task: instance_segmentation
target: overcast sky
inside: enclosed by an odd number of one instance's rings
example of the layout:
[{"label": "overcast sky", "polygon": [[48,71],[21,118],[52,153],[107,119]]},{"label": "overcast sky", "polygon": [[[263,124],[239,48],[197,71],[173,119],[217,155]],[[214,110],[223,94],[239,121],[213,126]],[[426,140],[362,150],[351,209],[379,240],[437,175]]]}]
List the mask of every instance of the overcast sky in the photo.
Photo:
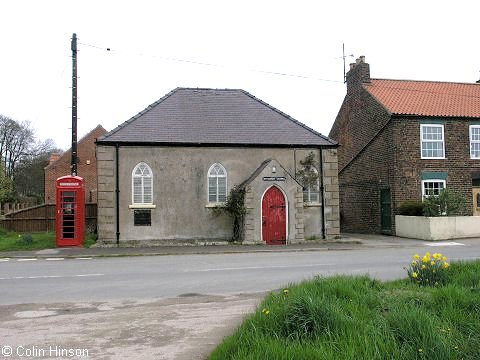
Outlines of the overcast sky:
[{"label": "overcast sky", "polygon": [[136,1],[0,0],[0,113],[19,121],[30,121],[38,139],[52,138],[57,146],[65,150],[71,146],[71,75],[72,67],[70,41],[73,32],[78,36],[78,136],[82,137],[99,124],[110,131],[177,87],[241,88],[327,136],[347,90],[343,82],[342,43],[345,47],[347,65],[361,55],[365,55],[373,78],[451,81],[472,83],[480,79],[479,0],[329,1],[264,1],[260,0],[222,1],[198,0]]}]

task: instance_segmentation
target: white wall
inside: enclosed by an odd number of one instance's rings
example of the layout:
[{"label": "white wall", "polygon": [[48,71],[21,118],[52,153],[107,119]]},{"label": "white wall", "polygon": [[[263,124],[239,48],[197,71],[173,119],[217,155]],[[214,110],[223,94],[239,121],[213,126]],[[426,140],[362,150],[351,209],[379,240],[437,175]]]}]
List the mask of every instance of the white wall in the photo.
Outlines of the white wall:
[{"label": "white wall", "polygon": [[402,237],[413,238],[427,240],[441,240],[474,237],[480,237],[480,216],[461,216],[439,217],[407,216],[395,215],[396,229],[396,235]]}]

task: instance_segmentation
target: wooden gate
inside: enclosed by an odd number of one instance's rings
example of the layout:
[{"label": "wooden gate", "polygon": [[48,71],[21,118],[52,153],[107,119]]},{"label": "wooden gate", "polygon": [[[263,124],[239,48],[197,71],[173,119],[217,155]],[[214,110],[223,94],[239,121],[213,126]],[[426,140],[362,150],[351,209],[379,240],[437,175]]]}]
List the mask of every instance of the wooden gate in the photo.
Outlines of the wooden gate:
[{"label": "wooden gate", "polygon": [[265,192],[262,202],[262,237],[266,244],[273,245],[279,245],[286,244],[286,203],[285,196],[279,188],[272,186]]}]

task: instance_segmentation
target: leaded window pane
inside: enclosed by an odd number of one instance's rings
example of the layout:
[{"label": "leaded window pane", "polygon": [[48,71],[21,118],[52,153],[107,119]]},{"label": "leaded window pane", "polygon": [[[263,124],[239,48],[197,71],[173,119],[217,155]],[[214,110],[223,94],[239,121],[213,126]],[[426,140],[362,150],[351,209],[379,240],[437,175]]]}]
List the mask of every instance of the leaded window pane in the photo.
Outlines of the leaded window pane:
[{"label": "leaded window pane", "polygon": [[144,197],[143,202],[146,203],[152,203],[152,178],[146,177],[144,178],[143,179],[143,183]]},{"label": "leaded window pane", "polygon": [[227,197],[227,173],[225,169],[222,165],[218,164],[213,164],[208,173],[208,201],[212,203],[221,202],[225,202]]},{"label": "leaded window pane", "polygon": [[132,173],[132,182],[133,204],[151,204],[153,201],[153,186],[152,173],[149,167],[143,163],[139,163],[134,169]]}]

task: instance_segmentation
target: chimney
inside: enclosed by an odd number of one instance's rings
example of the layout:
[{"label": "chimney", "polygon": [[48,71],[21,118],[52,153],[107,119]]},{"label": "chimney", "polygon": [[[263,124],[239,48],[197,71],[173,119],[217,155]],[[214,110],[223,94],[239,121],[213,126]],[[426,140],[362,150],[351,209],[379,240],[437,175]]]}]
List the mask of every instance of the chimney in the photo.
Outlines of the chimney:
[{"label": "chimney", "polygon": [[355,63],[350,63],[350,69],[346,75],[347,90],[347,94],[351,93],[355,91],[360,88],[363,83],[370,83],[370,69],[369,64],[365,62],[365,56],[361,56],[357,58]]},{"label": "chimney", "polygon": [[50,154],[49,165],[56,161],[60,158],[60,154],[58,153],[53,153],[51,155]]}]

